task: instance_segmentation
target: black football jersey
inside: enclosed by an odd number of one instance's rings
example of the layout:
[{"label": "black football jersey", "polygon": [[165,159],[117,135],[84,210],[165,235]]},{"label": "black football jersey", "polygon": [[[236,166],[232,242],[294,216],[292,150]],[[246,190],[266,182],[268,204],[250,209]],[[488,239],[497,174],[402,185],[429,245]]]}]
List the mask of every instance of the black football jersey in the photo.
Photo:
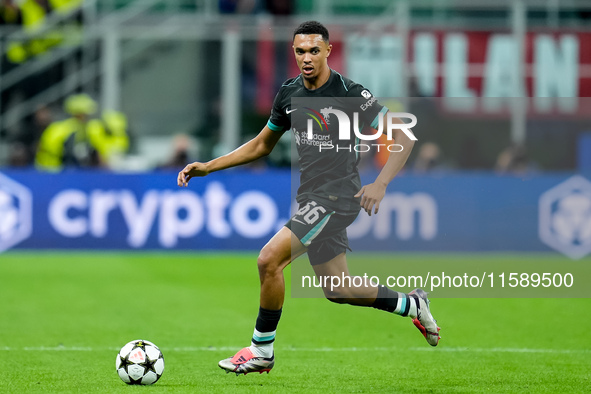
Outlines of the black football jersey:
[{"label": "black football jersey", "polygon": [[[353,196],[362,188],[357,167],[361,153],[371,149],[371,141],[359,140],[351,128],[355,125],[353,113],[357,113],[358,129],[377,128],[379,120],[387,111],[368,90],[332,69],[328,81],[318,89],[310,90],[305,87],[301,75],[288,80],[284,83],[275,97],[271,114],[267,124],[271,130],[281,133],[291,129],[294,135],[299,157],[300,173],[300,184],[296,198],[299,203],[312,199],[324,204],[339,213],[359,212],[359,199]],[[341,127],[345,127],[348,123],[349,133],[343,138]],[[349,120],[345,123],[336,111],[346,114]]]}]

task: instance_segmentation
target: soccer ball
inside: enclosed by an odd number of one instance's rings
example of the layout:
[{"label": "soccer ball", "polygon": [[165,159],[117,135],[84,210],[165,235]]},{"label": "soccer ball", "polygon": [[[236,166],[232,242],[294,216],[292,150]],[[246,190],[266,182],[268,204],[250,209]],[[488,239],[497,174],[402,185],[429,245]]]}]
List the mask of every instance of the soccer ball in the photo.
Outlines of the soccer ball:
[{"label": "soccer ball", "polygon": [[161,376],[164,370],[164,359],[161,351],[156,345],[146,340],[135,340],[125,344],[117,355],[116,362],[116,371],[123,382],[132,385],[149,385],[155,383]]}]

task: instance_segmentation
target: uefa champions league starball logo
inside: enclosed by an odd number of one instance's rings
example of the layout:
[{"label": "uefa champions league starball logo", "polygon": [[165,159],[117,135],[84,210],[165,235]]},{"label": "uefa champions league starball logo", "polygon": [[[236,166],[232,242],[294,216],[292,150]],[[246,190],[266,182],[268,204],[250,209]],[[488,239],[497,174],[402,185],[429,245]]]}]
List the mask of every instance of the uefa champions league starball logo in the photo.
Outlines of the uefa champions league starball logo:
[{"label": "uefa champions league starball logo", "polygon": [[591,197],[580,193],[576,193],[560,200],[557,204],[557,209],[552,216],[552,226],[557,235],[564,244],[582,245],[591,243]]},{"label": "uefa champions league starball logo", "polygon": [[580,259],[591,252],[591,182],[580,176],[574,176],[544,193],[540,196],[539,215],[539,234],[542,241],[551,247],[574,259]]},{"label": "uefa champions league starball logo", "polygon": [[24,186],[10,178],[0,173],[0,253],[4,250],[8,249],[26,239],[31,235],[32,229],[32,196],[30,190]]},{"label": "uefa champions league starball logo", "polygon": [[4,191],[0,189],[0,241],[4,241],[9,239],[13,237],[17,229],[18,223],[18,210],[14,205],[12,196]]}]

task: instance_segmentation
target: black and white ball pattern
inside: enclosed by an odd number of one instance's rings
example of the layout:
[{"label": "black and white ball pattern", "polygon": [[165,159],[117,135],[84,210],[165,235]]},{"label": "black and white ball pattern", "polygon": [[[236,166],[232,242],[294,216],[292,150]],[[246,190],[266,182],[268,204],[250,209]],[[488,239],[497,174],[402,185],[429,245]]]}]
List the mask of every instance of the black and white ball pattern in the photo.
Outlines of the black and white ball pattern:
[{"label": "black and white ball pattern", "polygon": [[155,383],[161,376],[164,370],[164,359],[162,353],[158,347],[151,342],[144,340],[134,340],[124,345],[116,357],[116,371],[123,382],[132,385],[149,385]]}]

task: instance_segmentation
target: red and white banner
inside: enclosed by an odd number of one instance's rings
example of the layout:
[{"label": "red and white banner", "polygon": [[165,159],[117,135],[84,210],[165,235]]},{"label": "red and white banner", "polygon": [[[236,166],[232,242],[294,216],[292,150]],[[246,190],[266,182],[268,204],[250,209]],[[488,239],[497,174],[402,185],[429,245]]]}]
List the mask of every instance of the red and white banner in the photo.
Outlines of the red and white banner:
[{"label": "red and white banner", "polygon": [[[507,112],[515,102],[514,97],[532,97],[528,101],[528,112],[539,114],[589,114],[588,110],[581,107],[581,101],[576,98],[591,96],[591,33],[562,32],[528,33],[522,45],[510,33],[482,32],[416,31],[410,34],[407,47],[409,63],[406,72],[411,78],[407,96],[475,98],[471,100],[453,100],[463,106],[457,112],[498,113]],[[368,46],[367,38],[362,36],[350,37],[348,41],[347,54],[348,77],[360,81],[369,68],[373,71],[366,85],[376,96],[389,97],[403,96],[405,92],[400,87],[403,83],[403,65],[400,54],[402,49],[400,38],[395,35],[384,35],[373,39],[364,59],[357,59],[356,52],[365,52],[359,47]],[[371,58],[377,60],[376,65],[371,64]]]},{"label": "red and white banner", "polygon": [[[431,97],[455,97],[474,98],[471,109],[467,104],[463,110],[494,113],[506,112],[512,104],[511,97],[531,97],[528,103],[530,113],[545,114],[589,114],[588,108],[581,108],[581,101],[576,97],[591,97],[591,33],[570,31],[528,32],[521,48],[519,42],[508,32],[418,31],[412,31],[406,45],[408,65],[405,69],[402,53],[403,48],[400,36],[390,33],[340,35],[331,40],[333,52],[329,58],[329,65],[340,72],[370,89],[375,96],[382,97],[420,96]],[[258,77],[260,97],[265,97],[267,108],[271,86],[263,82],[265,74]],[[298,72],[294,59],[289,58],[287,70],[282,70],[286,78],[296,76]],[[259,45],[259,53],[265,53],[267,67],[275,63],[269,54],[268,42],[262,41]],[[410,77],[409,90],[404,90],[404,74]],[[282,41],[274,45],[286,45]]]}]

